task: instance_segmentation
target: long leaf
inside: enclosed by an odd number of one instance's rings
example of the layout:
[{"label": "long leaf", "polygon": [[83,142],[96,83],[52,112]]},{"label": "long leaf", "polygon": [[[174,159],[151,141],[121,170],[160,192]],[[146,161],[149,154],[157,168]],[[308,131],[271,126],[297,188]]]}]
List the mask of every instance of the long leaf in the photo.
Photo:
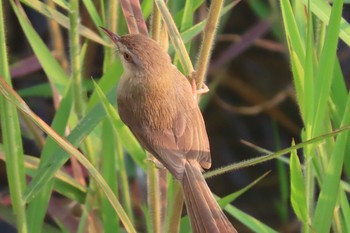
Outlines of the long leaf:
[{"label": "long leaf", "polygon": [[225,208],[225,209],[229,214],[233,216],[250,229],[254,232],[261,233],[277,233],[277,231],[276,231],[255,218],[245,213],[232,205],[230,205]]},{"label": "long leaf", "polygon": [[[333,156],[331,156],[330,160],[325,172],[326,172],[324,180],[318,200],[312,225],[318,232],[329,232],[330,227],[332,222],[332,217],[334,208],[337,200],[343,162],[344,162],[345,150],[346,145],[348,136],[348,132],[344,132],[338,136],[336,142],[334,146]],[[350,94],[348,94],[347,102],[344,117],[343,115],[342,125],[350,124]],[[341,5],[336,5],[337,3],[333,7],[341,12]],[[340,0],[337,4],[341,4]]]},{"label": "long leaf", "polygon": [[339,0],[333,7],[332,14],[329,25],[324,44],[319,60],[319,67],[316,73],[318,88],[317,96],[314,98],[317,100],[316,105],[316,109],[314,117],[314,127],[312,133],[313,137],[322,132],[324,118],[326,114],[327,108],[327,104],[328,98],[324,98],[329,96],[333,75],[334,67],[336,56],[336,51],[338,43],[338,36],[339,32],[343,1]]},{"label": "long leaf", "polygon": [[[12,200],[12,207],[17,218],[17,229],[19,233],[27,233],[27,221],[25,213],[25,204],[22,200],[22,194],[25,187],[24,155],[23,152],[21,134],[18,116],[17,112],[14,106],[9,103],[4,97],[0,97],[0,114],[2,138],[4,145],[4,149],[7,162],[6,163],[6,171],[9,184],[11,200]],[[7,54],[4,22],[5,18],[3,12],[3,2],[0,1],[0,73],[0,77],[7,86],[6,82],[12,85],[9,69]]]},{"label": "long leaf", "polygon": [[293,150],[291,154],[290,163],[290,174],[291,196],[291,200],[292,206],[298,218],[302,221],[304,225],[308,225],[308,214],[306,202],[306,195],[304,185],[304,180],[299,159],[296,153],[296,150]]}]

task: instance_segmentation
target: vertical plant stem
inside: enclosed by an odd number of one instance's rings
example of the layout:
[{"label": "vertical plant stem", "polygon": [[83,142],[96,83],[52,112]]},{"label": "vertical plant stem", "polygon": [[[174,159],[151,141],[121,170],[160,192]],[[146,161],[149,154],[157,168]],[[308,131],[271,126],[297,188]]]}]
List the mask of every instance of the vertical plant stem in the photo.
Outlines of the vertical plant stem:
[{"label": "vertical plant stem", "polygon": [[[59,61],[64,71],[68,73],[69,71],[69,65],[65,52],[63,37],[57,21],[50,19],[49,22],[49,30],[53,44],[54,50],[57,54],[57,58]],[[48,0],[47,2],[48,6],[54,8],[52,9],[56,9],[56,6],[53,0]]]},{"label": "vertical plant stem", "polygon": [[[148,200],[148,208],[149,208],[153,232],[161,232],[161,207],[160,184],[160,179],[158,170],[153,163],[149,163],[147,167],[147,178]],[[160,28],[161,24],[159,11],[154,2],[153,1],[153,6],[151,26],[151,36],[155,41],[160,42]],[[153,154],[148,156],[153,159]]]},{"label": "vertical plant stem", "polygon": [[173,188],[173,200],[170,207],[171,211],[169,219],[167,226],[168,228],[166,232],[173,233],[178,233],[179,231],[181,216],[183,207],[184,199],[182,188],[180,182],[176,181],[174,181]]},{"label": "vertical plant stem", "polygon": [[223,0],[215,0],[217,1],[212,1],[211,4],[209,12],[208,19],[203,32],[203,38],[196,66],[196,78],[197,88],[201,88],[202,84],[205,80],[207,69],[211,54],[212,49],[214,42],[215,35],[218,24],[219,19],[221,10],[223,5]]},{"label": "vertical plant stem", "polygon": [[175,49],[184,70],[185,75],[189,75],[193,73],[193,66],[185,46],[182,40],[181,36],[171,15],[164,1],[162,0],[155,0],[155,2],[164,21]]},{"label": "vertical plant stem", "polygon": [[[108,1],[108,8],[107,12],[106,21],[105,23],[108,29],[115,33],[117,32],[117,27],[119,18],[118,17],[117,10],[118,12],[119,2],[116,0],[112,0]],[[104,68],[104,72],[110,66],[114,59],[115,58],[114,47],[112,47],[104,46],[104,62],[103,66]]]},{"label": "vertical plant stem", "polygon": [[[75,112],[77,117],[76,121],[78,122],[84,115],[85,111],[85,105],[83,95],[82,79],[81,64],[81,57],[79,35],[79,30],[78,32],[79,24],[79,0],[70,0],[70,9],[69,13],[70,27],[69,35],[70,55],[71,77],[73,84],[73,97]],[[73,173],[78,180],[83,180],[81,171],[80,166],[76,160],[76,159],[72,157],[71,160],[72,161]],[[89,144],[88,139],[84,142],[84,146],[86,150],[86,154],[91,162],[94,164],[94,160],[92,157]]]},{"label": "vertical plant stem", "polygon": [[[119,183],[117,179],[116,170],[116,164],[115,141],[116,138],[113,130],[113,126],[111,126],[111,121],[108,119],[104,119],[102,122],[102,138],[105,138],[102,142],[101,159],[101,170],[102,174],[112,191],[117,195],[118,193],[118,189]],[[108,199],[99,191],[101,200],[101,213],[104,233],[120,233],[119,217],[115,216],[114,211],[109,202]]]},{"label": "vertical plant stem", "polygon": [[[158,170],[155,165],[152,161],[148,162],[147,173],[147,177],[148,199],[148,203],[152,224],[152,232],[157,233],[161,233],[161,214],[160,212],[161,208],[160,208],[159,177]],[[149,154],[150,161],[153,156]]]},{"label": "vertical plant stem", "polygon": [[152,17],[151,26],[151,32],[152,38],[156,41],[160,41],[161,23],[161,16],[159,11],[156,5],[155,1],[153,1]]},{"label": "vertical plant stem", "polygon": [[84,113],[84,109],[83,90],[82,85],[81,64],[80,53],[79,34],[78,30],[79,24],[79,0],[70,0],[70,10],[69,14],[70,24],[70,29],[69,33],[70,41],[70,51],[71,73],[71,77],[73,80],[73,89],[74,97],[75,111],[79,119],[83,118]]},{"label": "vertical plant stem", "polygon": [[[63,69],[66,73],[68,73],[69,65],[65,52],[64,43],[61,31],[59,27],[59,25],[55,20],[51,19],[49,21],[49,30],[53,44],[54,50],[56,54],[57,52],[57,58],[59,61]],[[54,85],[49,79],[50,84],[52,91],[53,101],[55,109],[57,110],[61,98],[58,92],[58,91]],[[55,10],[56,6],[53,0],[48,0],[47,2],[48,6],[52,7]]]},{"label": "vertical plant stem", "polygon": [[[24,163],[21,134],[19,124],[18,115],[15,107],[2,96],[0,98],[0,110],[1,126],[6,163],[7,173],[13,210],[16,215],[17,223],[17,231],[20,233],[26,233],[27,229],[25,209],[25,202],[23,201],[22,194],[25,188],[25,180]],[[0,77],[1,75],[10,86],[11,84],[11,80],[9,71],[7,53],[6,49],[5,28],[4,23],[3,4],[2,0],[0,2]]]},{"label": "vertical plant stem", "polygon": [[129,217],[132,222],[134,222],[134,217],[132,209],[130,190],[128,180],[124,158],[123,147],[121,143],[119,138],[116,136],[115,144],[116,144],[117,155],[117,159],[119,166],[119,173],[121,186],[121,190],[123,198],[123,202],[125,210]]}]

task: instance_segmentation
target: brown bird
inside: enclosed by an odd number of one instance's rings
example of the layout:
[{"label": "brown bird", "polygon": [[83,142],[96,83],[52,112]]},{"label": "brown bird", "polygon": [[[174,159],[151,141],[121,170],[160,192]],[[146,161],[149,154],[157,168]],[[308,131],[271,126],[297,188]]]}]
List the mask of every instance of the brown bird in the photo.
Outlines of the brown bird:
[{"label": "brown bird", "polygon": [[118,111],[123,122],[127,125],[143,147],[158,159],[172,174],[182,184],[185,202],[190,219],[193,232],[198,233],[207,233],[237,232],[219,206],[209,188],[202,174],[202,168],[209,169],[211,164],[210,148],[203,118],[194,97],[191,85],[184,75],[171,63],[170,57],[154,40],[139,34],[132,34],[119,36],[106,29],[102,28],[116,45],[124,68],[124,72],[119,83],[117,93]]}]

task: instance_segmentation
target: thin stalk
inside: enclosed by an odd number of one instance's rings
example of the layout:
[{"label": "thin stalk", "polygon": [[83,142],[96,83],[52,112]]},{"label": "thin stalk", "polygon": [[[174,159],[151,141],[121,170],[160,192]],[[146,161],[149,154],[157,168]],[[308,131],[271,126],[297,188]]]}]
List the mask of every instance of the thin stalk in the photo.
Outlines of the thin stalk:
[{"label": "thin stalk", "polygon": [[[147,174],[147,185],[148,191],[147,189],[148,203],[149,208],[152,224],[152,232],[157,233],[161,233],[161,217],[160,194],[159,189],[160,191],[159,182],[159,177],[158,170],[155,165],[152,161],[148,161]],[[149,155],[150,160],[152,160],[153,155]]]},{"label": "thin stalk", "polygon": [[215,176],[239,169],[240,169],[258,164],[264,162],[268,161],[286,154],[289,154],[291,151],[296,150],[303,148],[307,145],[316,144],[321,142],[328,138],[333,137],[338,134],[345,131],[350,131],[350,126],[345,126],[328,133],[309,139],[311,140],[306,140],[300,143],[290,147],[277,151],[277,152],[265,155],[255,158],[250,159],[230,165],[219,168],[205,173],[204,174],[205,179]]},{"label": "thin stalk", "polygon": [[[101,137],[105,140],[102,140],[101,156],[101,171],[103,176],[106,180],[109,186],[116,195],[118,195],[118,191],[119,183],[117,179],[116,170],[116,162],[117,158],[115,151],[115,143],[116,139],[113,128],[109,119],[104,119],[102,122],[102,133]],[[103,197],[101,192],[98,192],[101,202],[101,214],[103,226],[104,233],[119,233],[120,231],[119,218],[114,215],[114,211],[111,207],[110,203],[108,202],[107,198]],[[126,211],[128,215],[128,211],[126,210]]]},{"label": "thin stalk", "polygon": [[[306,201],[306,205],[309,215],[309,216],[313,216],[314,205],[315,197],[314,199],[315,180],[315,176],[312,163],[312,161],[308,160],[313,158],[310,156],[308,157],[310,158],[305,160],[307,160],[305,164],[305,183]],[[312,231],[309,226],[303,226],[304,232],[305,233]]]},{"label": "thin stalk", "polygon": [[119,173],[121,186],[121,190],[123,199],[122,198],[125,210],[129,217],[132,222],[134,222],[134,217],[132,209],[130,191],[128,179],[125,162],[124,159],[123,147],[120,141],[117,136],[115,141],[115,145],[117,152],[117,158],[119,166]]},{"label": "thin stalk", "polygon": [[[161,201],[162,198],[160,194],[161,193],[160,180],[161,182],[160,172],[156,166],[153,163],[149,162],[147,169],[147,179],[148,201],[148,206],[150,213],[151,225],[153,232],[159,233],[162,232],[163,226],[162,217],[162,213],[164,213],[164,209],[162,208]],[[160,44],[160,38],[161,29],[160,31],[161,25],[161,19],[159,11],[156,5],[153,1],[153,8],[151,26],[151,37]],[[153,155],[149,154],[149,159],[153,161]]]},{"label": "thin stalk", "polygon": [[[112,31],[112,32],[117,33],[117,29],[118,21],[119,20],[117,10],[118,12],[119,5],[119,1],[115,0],[109,0],[108,3],[107,18],[105,23],[107,28]],[[104,71],[111,65],[115,57],[114,48],[115,47],[104,46],[104,61],[103,68],[104,66]]]},{"label": "thin stalk", "polygon": [[[65,52],[63,37],[58,22],[50,18],[49,23],[49,30],[51,37],[52,42],[53,40],[53,46],[54,50],[57,55],[57,59],[58,59],[64,71],[67,73],[69,72],[69,65]],[[47,2],[48,6],[52,8],[52,9],[56,9],[56,5],[53,0],[48,0]]]},{"label": "thin stalk", "polygon": [[69,40],[70,46],[70,50],[71,72],[71,77],[73,80],[73,91],[75,107],[75,111],[79,119],[83,118],[85,107],[84,108],[83,89],[82,85],[81,64],[80,54],[79,31],[78,32],[79,25],[79,0],[70,0],[70,10],[69,14],[70,24],[70,29],[69,33],[70,41]]},{"label": "thin stalk", "polygon": [[161,29],[161,16],[159,11],[156,5],[155,1],[153,1],[152,17],[151,26],[151,32],[152,38],[156,41],[160,41]]},{"label": "thin stalk", "polygon": [[[17,231],[20,233],[27,233],[27,223],[25,211],[26,206],[22,196],[25,186],[24,154],[23,154],[21,134],[20,129],[18,115],[15,107],[10,102],[6,101],[4,97],[0,97],[0,114],[3,143],[6,161],[7,175],[9,184],[12,207],[16,215],[17,223]],[[6,49],[5,28],[4,24],[3,3],[1,0],[0,2],[0,74],[10,86],[11,84],[11,79],[9,71],[7,53]]]},{"label": "thin stalk", "polygon": [[204,29],[203,34],[203,38],[198,58],[196,66],[196,80],[197,88],[201,88],[202,84],[205,80],[208,65],[210,58],[216,32],[219,21],[220,16],[220,12],[222,8],[223,4],[223,0],[212,1],[210,8],[207,22]]},{"label": "thin stalk", "polygon": [[155,0],[155,2],[157,6],[164,21],[168,31],[176,52],[178,56],[184,70],[185,75],[190,75],[194,72],[193,66],[188,53],[182,39],[180,34],[172,17],[164,1],[162,0]]},{"label": "thin stalk", "polygon": [[[65,52],[63,37],[57,21],[50,19],[49,22],[49,30],[51,37],[52,42],[53,40],[53,46],[54,50],[57,55],[57,58],[65,72],[68,73],[69,67],[69,65]],[[52,88],[52,97],[54,105],[54,107],[57,111],[61,98],[57,89],[51,80],[52,79],[49,79],[51,90]],[[56,8],[56,4],[52,1],[54,0],[48,0],[47,2],[48,6],[55,10]]]},{"label": "thin stalk", "polygon": [[[77,122],[85,115],[85,105],[83,95],[82,77],[81,66],[81,56],[79,36],[79,0],[70,0],[70,8],[69,15],[70,25],[69,38],[70,52],[71,78],[73,83],[72,87],[73,91],[73,98],[75,111],[77,118],[73,120]],[[74,177],[78,180],[83,181],[80,165],[75,158],[72,157],[71,159],[73,170]],[[94,163],[91,151],[88,151],[86,154],[91,162]],[[84,141],[84,149],[89,147],[88,141]]]},{"label": "thin stalk", "polygon": [[168,227],[167,232],[172,233],[178,233],[179,231],[181,217],[183,206],[184,198],[181,184],[178,181],[174,181],[173,187],[174,191],[172,206],[168,208],[171,208],[170,219]]}]

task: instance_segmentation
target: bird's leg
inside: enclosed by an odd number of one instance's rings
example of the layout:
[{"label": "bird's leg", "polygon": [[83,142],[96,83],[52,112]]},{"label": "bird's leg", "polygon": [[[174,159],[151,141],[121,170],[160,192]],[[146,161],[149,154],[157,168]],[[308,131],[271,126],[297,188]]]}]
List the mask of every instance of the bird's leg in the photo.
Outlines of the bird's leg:
[{"label": "bird's leg", "polygon": [[193,71],[190,76],[192,91],[192,95],[193,94],[195,100],[197,101],[197,95],[204,94],[208,92],[209,92],[209,90],[208,86],[204,83],[202,83],[200,88],[198,89],[197,90],[196,75],[196,71]]}]

